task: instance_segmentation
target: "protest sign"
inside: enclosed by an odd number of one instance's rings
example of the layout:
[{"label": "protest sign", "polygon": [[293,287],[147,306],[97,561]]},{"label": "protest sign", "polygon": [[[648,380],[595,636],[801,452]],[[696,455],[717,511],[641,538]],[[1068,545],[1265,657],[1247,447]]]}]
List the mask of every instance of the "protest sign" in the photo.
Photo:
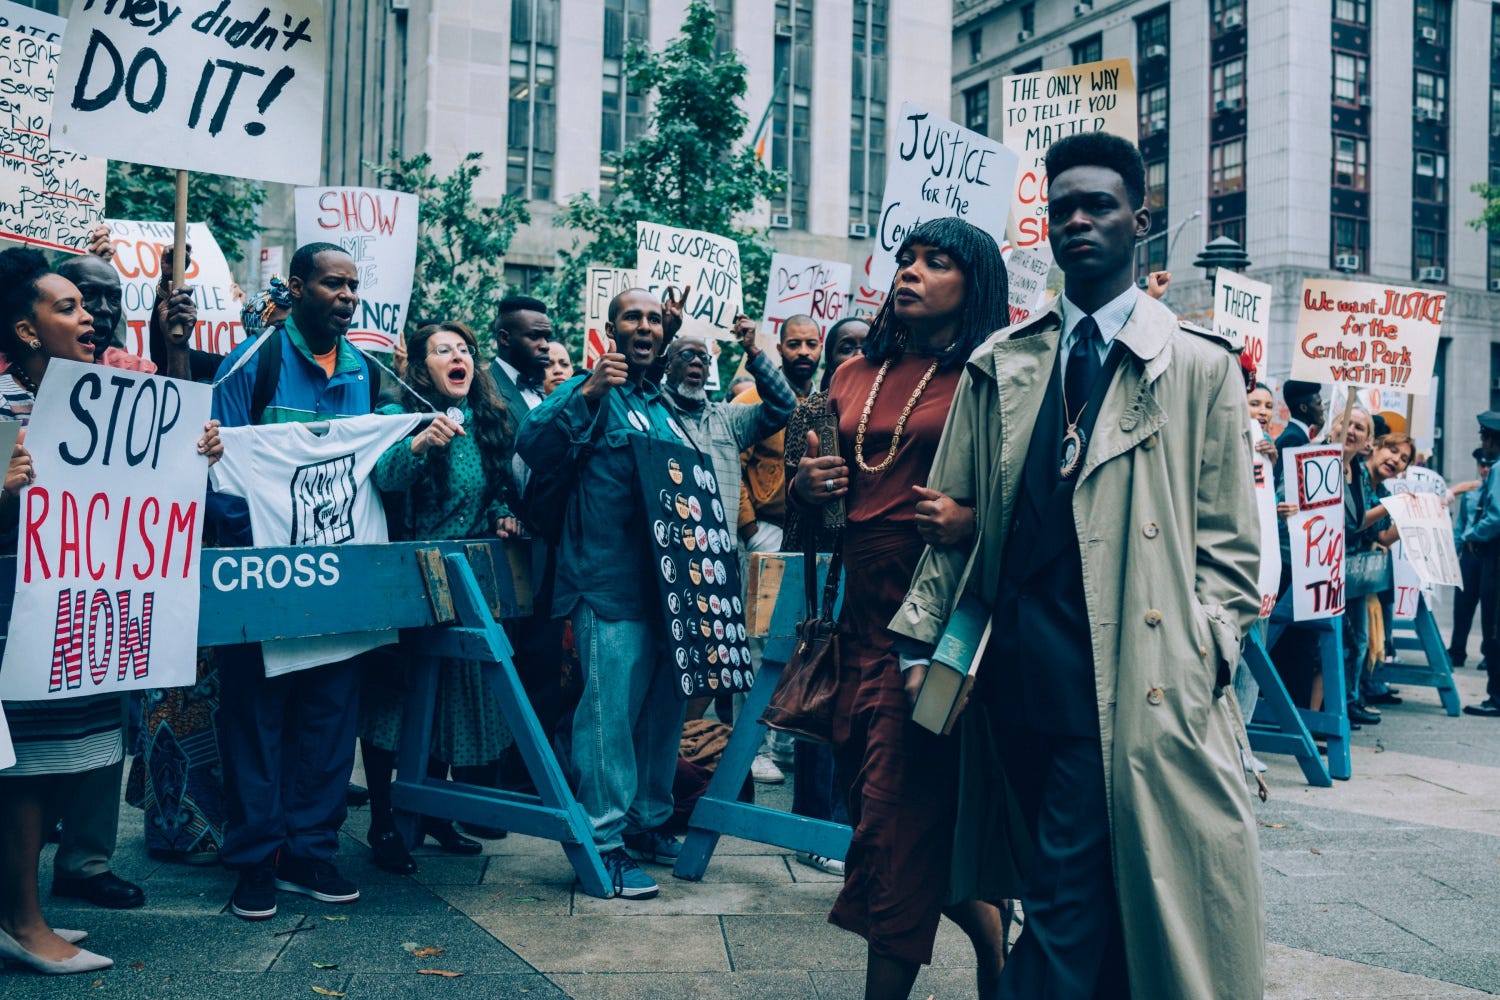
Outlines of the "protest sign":
[{"label": "protest sign", "polygon": [[724,510],[712,465],[700,453],[683,445],[635,434],[629,436],[634,450],[637,481],[651,531],[651,576],[657,580],[669,649],[677,675],[675,688],[683,699],[724,691],[748,691],[755,680],[745,624],[739,563],[732,534],[736,512]]},{"label": "protest sign", "polygon": [[[1281,564],[1274,478],[1272,464],[1262,455],[1256,451],[1253,455],[1253,474],[1260,531],[1261,562],[1258,577],[1261,597],[1260,618],[1267,618],[1274,608],[1280,584]],[[1257,423],[1252,429],[1252,434],[1262,433]]]},{"label": "protest sign", "polygon": [[1367,282],[1306,279],[1303,284],[1290,378],[1349,386],[1385,388],[1419,396],[1429,393],[1447,292]]},{"label": "protest sign", "polygon": [[1135,142],[1138,136],[1138,110],[1133,73],[1129,59],[1115,59],[1004,77],[1002,81],[1003,103],[1002,142],[1020,155],[1020,169],[1006,211],[1010,221],[1006,232],[1014,247],[1035,252],[1051,261],[1047,216],[1048,183],[1045,170],[1045,152],[1054,141],[1073,134],[1105,131]]},{"label": "protest sign", "polygon": [[849,292],[853,270],[849,264],[774,252],[772,258],[761,331],[773,339],[779,337],[781,324],[789,317],[800,314],[810,316],[818,326],[822,338],[826,340],[829,328],[842,318],[849,303]]},{"label": "protest sign", "polygon": [[0,770],[13,766],[16,761],[14,750],[2,706],[0,706]]},{"label": "protest sign", "polygon": [[1386,490],[1390,493],[1427,493],[1440,497],[1446,497],[1450,489],[1442,475],[1431,469],[1413,465],[1399,478],[1387,480],[1384,484]]},{"label": "protest sign", "polygon": [[[164,259],[170,259],[174,229],[171,222],[108,220],[115,252],[112,261],[121,278],[123,311],[122,324],[117,335],[127,351],[144,356],[148,355],[149,322]],[[225,255],[205,223],[189,223],[186,237],[192,252],[183,283],[191,286],[198,316],[190,346],[215,354],[227,354],[244,339],[241,304],[233,298],[234,283]]]},{"label": "protest sign", "polygon": [[608,318],[609,303],[620,293],[637,286],[635,270],[590,264],[587,269],[584,291],[584,309],[586,320],[586,332],[584,348],[584,368],[592,370],[600,357],[607,353],[609,341],[605,328]]},{"label": "protest sign", "polygon": [[414,279],[418,229],[418,199],[414,194],[361,187],[310,187],[294,191],[297,245],[326,241],[341,246],[354,258],[359,274],[359,304],[347,335],[354,345],[382,353],[392,352],[405,323]]},{"label": "protest sign", "polygon": [[1399,531],[1406,558],[1419,579],[1426,584],[1462,587],[1462,575],[1453,536],[1453,524],[1442,497],[1429,492],[1403,492],[1384,497],[1381,502]]},{"label": "protest sign", "polygon": [[1213,330],[1249,355],[1258,375],[1266,372],[1266,351],[1270,325],[1269,301],[1271,285],[1250,279],[1236,272],[1221,267],[1217,272],[1213,318]]},{"label": "protest sign", "polygon": [[101,157],[294,184],[317,184],[321,160],[327,48],[321,2],[314,0],[197,0],[189,6],[91,0],[74,4],[58,69],[53,137],[57,145]]},{"label": "protest sign", "polygon": [[103,217],[107,161],[56,148],[51,141],[54,82],[59,56],[58,45],[14,30],[0,30],[0,69],[6,81],[5,96],[0,101],[0,237],[48,249],[80,253],[86,248],[89,233]]},{"label": "protest sign", "polygon": [[679,293],[690,287],[689,299],[684,305],[681,333],[732,340],[733,317],[743,312],[741,269],[738,245],[734,240],[705,232],[678,228],[654,223],[638,222],[636,272],[640,286],[661,299],[669,286]]},{"label": "protest sign", "polygon": [[990,233],[1001,245],[1019,159],[1016,153],[990,138],[932,114],[909,102],[903,102],[900,120],[894,125],[875,251],[869,271],[872,288],[888,289],[896,273],[895,254],[906,235],[922,221],[954,216]]},{"label": "protest sign", "polygon": [[1403,544],[1398,540],[1391,549],[1393,560],[1393,599],[1392,606],[1394,620],[1415,621],[1419,608],[1419,603],[1425,589],[1422,582],[1405,553]]},{"label": "protest sign", "polygon": [[866,257],[863,268],[863,276],[853,294],[847,313],[849,317],[871,318],[876,315],[888,295],[889,283],[878,288],[872,286],[871,272],[874,261],[874,253]]},{"label": "protest sign", "polygon": [[60,45],[67,22],[65,18],[6,0],[0,0],[0,29],[18,32],[38,40]]},{"label": "protest sign", "polygon": [[210,386],[77,362],[52,360],[32,415],[25,444],[34,458],[39,478],[21,492],[16,588],[0,679],[0,700],[36,700],[195,684],[200,575],[198,564],[208,464],[195,448],[210,414]]},{"label": "protest sign", "polygon": [[1297,512],[1288,519],[1291,559],[1294,620],[1303,621],[1339,616],[1344,610],[1344,529],[1342,448],[1323,445],[1309,445],[1285,451],[1282,457],[1288,480],[1284,493],[1287,501],[1297,504]]},{"label": "protest sign", "polygon": [[1027,250],[1013,249],[1005,260],[1008,282],[1008,323],[1013,325],[1024,321],[1039,311],[1045,303],[1047,294],[1046,281],[1051,268],[1050,257]]},{"label": "protest sign", "polygon": [[286,277],[284,248],[280,246],[267,246],[260,249],[259,260],[258,291],[268,288],[272,277],[279,277],[284,281]]}]

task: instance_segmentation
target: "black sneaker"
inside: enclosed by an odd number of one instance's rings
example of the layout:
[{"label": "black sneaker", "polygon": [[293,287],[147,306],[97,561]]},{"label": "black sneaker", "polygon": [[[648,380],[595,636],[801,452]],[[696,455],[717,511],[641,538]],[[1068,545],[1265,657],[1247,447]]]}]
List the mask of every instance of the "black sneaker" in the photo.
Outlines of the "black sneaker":
[{"label": "black sneaker", "polygon": [[341,876],[333,864],[326,860],[289,857],[282,861],[276,871],[275,885],[278,889],[304,895],[325,903],[345,904],[357,901],[361,897],[358,888],[349,880]]},{"label": "black sneaker", "polygon": [[1485,700],[1477,705],[1468,705],[1463,708],[1463,713],[1475,716],[1490,717],[1500,717],[1500,704],[1492,698]]},{"label": "black sneaker", "polygon": [[642,871],[636,863],[626,852],[625,848],[617,848],[601,856],[605,867],[612,880],[615,897],[627,899],[648,899],[656,897],[659,891],[657,883]]},{"label": "black sneaker", "polygon": [[244,920],[261,920],[273,917],[277,914],[275,867],[274,861],[268,861],[255,867],[242,870],[230,902],[231,912]]}]

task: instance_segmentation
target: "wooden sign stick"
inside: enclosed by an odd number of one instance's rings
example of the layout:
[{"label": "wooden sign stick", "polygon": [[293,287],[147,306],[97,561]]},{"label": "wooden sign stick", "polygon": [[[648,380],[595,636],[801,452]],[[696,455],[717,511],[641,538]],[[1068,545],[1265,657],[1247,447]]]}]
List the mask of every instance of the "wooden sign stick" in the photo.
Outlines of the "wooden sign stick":
[{"label": "wooden sign stick", "polygon": [[[182,285],[186,265],[188,170],[178,169],[175,174],[173,268],[172,290]],[[180,340],[182,336],[181,324],[175,324],[170,331],[174,340]]]}]

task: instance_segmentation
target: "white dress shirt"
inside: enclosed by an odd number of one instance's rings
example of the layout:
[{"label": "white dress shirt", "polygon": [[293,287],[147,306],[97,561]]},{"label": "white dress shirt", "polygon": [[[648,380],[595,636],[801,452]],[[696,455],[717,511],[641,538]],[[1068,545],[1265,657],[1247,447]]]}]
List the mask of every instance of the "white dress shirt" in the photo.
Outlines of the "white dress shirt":
[{"label": "white dress shirt", "polygon": [[1076,340],[1074,333],[1077,325],[1086,315],[1092,315],[1099,329],[1100,336],[1096,344],[1101,366],[1106,358],[1115,338],[1131,317],[1140,291],[1133,285],[1119,296],[1105,304],[1092,314],[1086,313],[1064,294],[1061,299],[1061,308],[1063,325],[1059,350],[1060,372],[1065,375],[1067,362]]}]

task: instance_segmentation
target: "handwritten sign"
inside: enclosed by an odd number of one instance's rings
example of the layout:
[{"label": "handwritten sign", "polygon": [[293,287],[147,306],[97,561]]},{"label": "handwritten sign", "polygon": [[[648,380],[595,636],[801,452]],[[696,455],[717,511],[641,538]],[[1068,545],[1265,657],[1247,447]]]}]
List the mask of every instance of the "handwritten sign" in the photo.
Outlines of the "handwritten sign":
[{"label": "handwritten sign", "polygon": [[1394,493],[1381,501],[1399,531],[1406,557],[1419,579],[1426,584],[1462,587],[1462,575],[1454,541],[1452,521],[1441,497],[1428,492]]},{"label": "handwritten sign", "polygon": [[[1261,542],[1261,559],[1258,578],[1261,597],[1260,618],[1268,618],[1274,608],[1279,590],[1281,571],[1281,561],[1273,468],[1264,456],[1256,452],[1253,456],[1253,475]],[[1250,432],[1256,435],[1262,433],[1259,425],[1255,423]]]},{"label": "handwritten sign", "polygon": [[53,96],[60,49],[58,45],[17,31],[0,29],[0,70],[5,80],[4,96],[0,98],[0,237],[48,249],[80,253],[86,248],[89,232],[103,217],[107,161],[53,147],[51,140]]},{"label": "handwritten sign", "polygon": [[1406,557],[1403,544],[1399,540],[1392,546],[1393,568],[1393,615],[1396,620],[1414,621],[1418,613],[1420,600],[1429,588],[1425,586],[1413,568],[1410,560]]},{"label": "handwritten sign", "polygon": [[1088,132],[1108,132],[1136,142],[1138,134],[1138,113],[1135,82],[1129,59],[1117,59],[1064,67],[1003,78],[1004,110],[1001,141],[1020,155],[1020,168],[1007,210],[1010,218],[1007,233],[1014,247],[1039,253],[1051,262],[1047,213],[1048,185],[1045,168],[1045,153],[1052,143],[1067,136]]},{"label": "handwritten sign", "polygon": [[605,329],[608,318],[609,303],[620,293],[637,286],[635,270],[590,264],[587,269],[584,291],[584,310],[586,318],[586,332],[584,350],[584,368],[592,370],[600,357],[608,351],[609,340]]},{"label": "handwritten sign", "polygon": [[189,5],[108,0],[84,0],[73,5],[59,67],[53,138],[61,146],[106,158],[295,184],[315,184],[320,170],[327,42],[319,0],[197,0]]},{"label": "handwritten sign", "polygon": [[297,245],[326,241],[343,247],[355,260],[359,277],[359,305],[347,335],[351,343],[378,352],[391,353],[405,324],[415,273],[419,210],[415,194],[361,187],[298,188],[294,193]]},{"label": "handwritten sign", "polygon": [[742,282],[738,244],[731,239],[706,232],[683,229],[655,223],[638,222],[636,273],[640,286],[660,298],[669,286],[679,291],[690,286],[690,296],[684,307],[681,333],[730,340],[734,316],[743,312]]},{"label": "handwritten sign", "polygon": [[[120,332],[126,350],[144,356],[148,355],[149,320],[161,274],[161,260],[170,258],[175,230],[171,222],[108,220],[115,252],[112,262],[121,277],[123,320]],[[228,262],[213,235],[205,223],[189,223],[187,237],[192,253],[183,283],[191,286],[198,313],[191,347],[212,353],[227,354],[244,339],[241,305],[233,299],[233,281]]]},{"label": "handwritten sign", "polygon": [[1006,259],[1008,286],[1008,323],[1013,325],[1025,321],[1042,309],[1047,297],[1046,281],[1051,268],[1050,257],[1030,250],[1013,249]]},{"label": "handwritten sign", "polygon": [[1309,445],[1285,451],[1283,455],[1284,468],[1292,478],[1285,491],[1286,499],[1297,504],[1297,512],[1287,520],[1290,542],[1294,620],[1304,621],[1335,617],[1344,610],[1344,529],[1342,448],[1323,445]]},{"label": "handwritten sign", "polygon": [[879,311],[889,293],[889,283],[880,287],[873,287],[871,276],[875,255],[871,254],[866,258],[863,268],[863,276],[853,294],[847,313],[849,317],[873,318]]},{"label": "handwritten sign", "polygon": [[30,37],[55,44],[60,44],[67,24],[67,19],[7,0],[0,0],[0,29],[19,32]]},{"label": "handwritten sign", "polygon": [[259,269],[258,284],[260,289],[268,288],[272,277],[279,277],[284,280],[287,275],[285,264],[285,252],[283,246],[263,246],[259,253]]},{"label": "handwritten sign", "polygon": [[37,462],[38,480],[22,491],[15,598],[0,677],[0,699],[15,700],[59,699],[134,689],[192,685],[195,681],[200,578],[199,557],[208,464],[194,449],[211,409],[210,386],[75,362],[53,360],[38,397],[25,443]]},{"label": "handwritten sign", "polygon": [[923,221],[954,216],[994,235],[997,245],[1004,241],[1004,226],[1019,161],[1017,154],[991,139],[931,113],[909,102],[903,102],[899,121],[894,125],[875,251],[868,274],[872,288],[888,289],[896,273],[894,254],[908,233]]},{"label": "handwritten sign", "polygon": [[1416,395],[1427,395],[1430,386],[1447,292],[1367,282],[1304,279],[1290,378],[1363,387],[1385,388]]},{"label": "handwritten sign", "polygon": [[853,269],[846,263],[774,252],[772,258],[762,328],[762,332],[774,338],[779,337],[781,324],[791,316],[801,314],[810,316],[819,328],[822,338],[826,339],[829,328],[842,318],[849,303],[849,291]]},{"label": "handwritten sign", "polygon": [[1259,376],[1266,373],[1266,354],[1270,325],[1270,285],[1251,279],[1226,268],[1220,268],[1217,273],[1213,318],[1213,330],[1249,354]]}]

